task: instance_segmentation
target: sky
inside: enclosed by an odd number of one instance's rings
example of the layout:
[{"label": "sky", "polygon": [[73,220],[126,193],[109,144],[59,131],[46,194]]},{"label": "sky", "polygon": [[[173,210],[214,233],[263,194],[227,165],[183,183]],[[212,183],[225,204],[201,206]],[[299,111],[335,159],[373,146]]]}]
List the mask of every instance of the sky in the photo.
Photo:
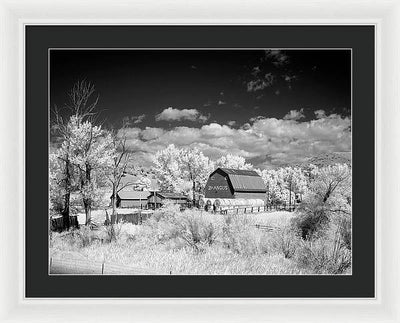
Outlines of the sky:
[{"label": "sky", "polygon": [[99,98],[97,109],[105,127],[121,128],[123,123],[130,125],[127,130],[128,144],[138,164],[148,166],[155,152],[171,144],[181,147],[196,147],[213,160],[228,153],[242,156],[257,167],[266,168],[305,161],[308,157],[331,152],[350,152],[351,145],[351,52],[347,50],[295,50],[261,49],[257,50],[52,50],[50,54],[50,106],[62,107],[68,100],[68,92],[76,81],[84,79],[94,84]]}]

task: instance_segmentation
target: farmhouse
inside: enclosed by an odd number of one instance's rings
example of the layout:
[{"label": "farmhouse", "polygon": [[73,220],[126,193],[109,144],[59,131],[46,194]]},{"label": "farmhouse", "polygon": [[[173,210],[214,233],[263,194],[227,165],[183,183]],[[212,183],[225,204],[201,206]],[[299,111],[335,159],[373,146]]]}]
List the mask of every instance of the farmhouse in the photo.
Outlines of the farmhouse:
[{"label": "farmhouse", "polygon": [[187,206],[188,201],[187,197],[181,194],[176,193],[164,192],[151,192],[147,199],[148,207],[151,208],[158,208],[162,206],[168,200],[172,201],[175,204],[179,204],[183,207]]},{"label": "farmhouse", "polygon": [[121,191],[117,193],[117,201],[116,206],[120,208],[145,208],[147,205],[148,200],[147,199],[150,194],[148,191],[141,191],[125,190],[121,190]]},{"label": "farmhouse", "polygon": [[211,173],[205,187],[205,198],[232,199],[258,199],[265,200],[266,194],[266,187],[261,177],[255,171],[223,168],[218,168],[212,173]]}]

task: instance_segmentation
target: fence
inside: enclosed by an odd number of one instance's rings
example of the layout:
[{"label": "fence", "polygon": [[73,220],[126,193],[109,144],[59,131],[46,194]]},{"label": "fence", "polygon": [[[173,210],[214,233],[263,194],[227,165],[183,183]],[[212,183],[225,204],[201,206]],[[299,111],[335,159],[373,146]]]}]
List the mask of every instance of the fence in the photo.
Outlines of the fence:
[{"label": "fence", "polygon": [[119,222],[126,222],[131,223],[136,225],[141,224],[142,224],[143,221],[147,220],[151,216],[153,212],[148,212],[138,211],[140,212],[125,214],[117,214],[116,221]]},{"label": "fence", "polygon": [[267,205],[263,206],[243,206],[219,210],[218,212],[222,214],[226,214],[253,213],[266,212],[279,211],[287,211],[291,212],[295,211],[296,207],[295,205],[288,206],[286,205]]},{"label": "fence", "polygon": [[[50,219],[50,227],[52,231],[62,231],[64,228],[64,224],[63,217],[61,216],[52,216]],[[77,215],[72,215],[70,216],[69,217],[69,222],[70,228],[77,228],[79,227]]]}]

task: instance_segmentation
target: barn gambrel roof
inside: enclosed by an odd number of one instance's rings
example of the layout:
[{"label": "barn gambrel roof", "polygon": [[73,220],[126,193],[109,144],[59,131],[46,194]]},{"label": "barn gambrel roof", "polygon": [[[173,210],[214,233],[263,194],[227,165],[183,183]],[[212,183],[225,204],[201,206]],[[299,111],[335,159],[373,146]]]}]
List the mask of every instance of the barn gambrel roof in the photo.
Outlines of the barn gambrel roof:
[{"label": "barn gambrel roof", "polygon": [[229,181],[234,191],[239,192],[266,192],[266,187],[262,179],[257,172],[250,170],[233,169],[223,168],[219,168],[213,172],[210,176],[211,176],[216,172],[221,172],[227,175]]}]

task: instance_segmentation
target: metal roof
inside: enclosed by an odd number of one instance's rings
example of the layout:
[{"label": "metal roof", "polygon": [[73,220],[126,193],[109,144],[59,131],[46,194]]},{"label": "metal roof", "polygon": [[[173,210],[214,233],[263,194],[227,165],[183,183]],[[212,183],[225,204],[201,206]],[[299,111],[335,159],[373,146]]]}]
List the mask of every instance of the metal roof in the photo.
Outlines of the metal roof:
[{"label": "metal roof", "polygon": [[[266,192],[266,187],[264,182],[257,172],[249,170],[234,169],[220,168],[221,171],[225,173],[228,177],[234,190],[240,192]],[[214,174],[218,169],[210,175]]]},{"label": "metal roof", "polygon": [[254,176],[258,176],[259,178],[259,174],[256,171],[250,170],[235,169],[225,168],[220,168],[221,170],[227,174],[238,175]]},{"label": "metal roof", "polygon": [[[187,197],[183,195],[178,193],[166,192],[156,192],[156,194],[160,196],[165,198],[166,199],[186,199]],[[153,193],[150,194],[153,195]]]},{"label": "metal roof", "polygon": [[228,174],[228,176],[235,191],[254,192],[266,192],[266,188],[264,182],[260,176],[237,175],[229,174]]},{"label": "metal roof", "polygon": [[120,190],[122,191],[118,192],[118,196],[123,200],[138,200],[142,199],[143,200],[147,199],[150,194],[150,192],[146,191],[142,191],[124,190]]}]

